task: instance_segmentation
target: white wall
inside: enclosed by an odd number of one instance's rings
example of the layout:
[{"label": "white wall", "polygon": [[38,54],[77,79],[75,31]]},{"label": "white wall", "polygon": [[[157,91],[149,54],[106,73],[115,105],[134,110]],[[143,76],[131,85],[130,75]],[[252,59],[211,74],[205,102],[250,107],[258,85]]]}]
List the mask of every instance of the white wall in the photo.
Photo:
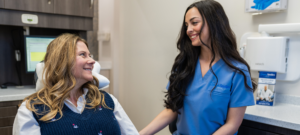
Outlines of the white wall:
[{"label": "white wall", "polygon": [[99,28],[98,32],[99,50],[99,61],[111,61],[111,47],[113,46],[112,43],[115,40],[112,40],[108,42],[103,42],[100,38],[104,36],[101,34],[108,33],[112,33],[114,29],[114,15],[113,17],[114,11],[114,0],[99,0],[99,23],[98,28]]},{"label": "white wall", "polygon": [[[120,34],[119,22],[120,18],[119,13],[120,15],[119,5],[117,1],[115,0],[99,0],[99,23],[98,28],[99,26],[98,34],[99,48],[98,53],[99,51],[99,57],[98,59],[101,65],[102,69],[109,69],[110,71],[110,79],[111,83],[110,85],[110,89],[116,98],[120,97],[119,96],[119,86],[122,86],[119,82],[119,63],[120,65],[119,57],[120,43],[119,45],[120,37],[119,38]],[[103,36],[102,34],[106,34],[104,33],[109,33],[110,35],[110,40],[108,41],[104,41],[102,40]]]},{"label": "white wall", "polygon": [[[120,10],[121,16],[120,26],[121,30],[121,43],[123,47],[120,61],[124,62],[121,67],[122,85],[120,89],[120,100],[126,111],[136,126],[138,130],[140,130],[153,120],[157,114],[164,109],[163,105],[164,93],[167,82],[167,73],[170,72],[173,62],[177,53],[176,46],[176,41],[180,28],[185,9],[193,0],[185,1],[163,0],[121,0],[121,6]],[[167,128],[158,134],[170,134]]]},{"label": "white wall", "polygon": [[[300,19],[299,15],[300,11],[299,5],[300,7],[300,0],[288,0],[288,10],[284,12],[275,13],[271,13],[253,16],[252,15],[248,13],[244,13],[244,0],[231,0],[230,3],[226,0],[216,0],[221,3],[225,10],[227,14],[230,21],[231,26],[236,35],[238,43],[242,35],[247,32],[257,32],[258,30],[258,25],[261,24],[267,24],[288,23],[300,23]],[[275,87],[277,93],[300,96],[300,80],[292,82],[281,81],[277,81],[277,83]]]},{"label": "white wall", "polygon": [[[176,42],[186,7],[195,1],[193,0],[114,0],[114,14],[105,13],[114,17],[113,22],[118,24],[114,24],[116,37],[113,42],[117,42],[112,49],[112,55],[114,63],[119,65],[113,65],[115,76],[118,83],[118,88],[113,88],[119,91],[119,99],[125,110],[139,131],[145,126],[164,108],[163,103],[165,87],[168,81],[166,76],[170,71],[176,55],[177,55]],[[289,0],[288,9],[286,12],[264,14],[256,16],[244,12],[244,0],[217,0],[222,4],[229,18],[231,26],[236,35],[238,44],[243,33],[248,32],[256,32],[258,29],[258,24],[285,23],[299,23],[300,19],[299,15],[300,11],[300,0]],[[292,82],[278,82],[276,88],[278,93],[281,93],[300,96],[300,81]],[[169,134],[168,128],[158,134]],[[98,10],[101,14],[101,9]]]}]

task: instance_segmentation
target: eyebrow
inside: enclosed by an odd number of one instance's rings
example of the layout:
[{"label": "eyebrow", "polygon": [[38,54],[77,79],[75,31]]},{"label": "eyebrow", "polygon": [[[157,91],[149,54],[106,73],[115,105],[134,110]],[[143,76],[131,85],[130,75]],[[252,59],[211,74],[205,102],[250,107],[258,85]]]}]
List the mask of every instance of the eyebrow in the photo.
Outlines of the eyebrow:
[{"label": "eyebrow", "polygon": [[90,55],[92,54],[85,52],[87,51],[79,51],[79,53],[88,53],[86,54]]},{"label": "eyebrow", "polygon": [[[190,21],[191,21],[196,18],[198,17],[194,17],[189,20]],[[185,24],[187,23],[186,21]]]},{"label": "eyebrow", "polygon": [[196,18],[198,17],[194,17],[189,20],[191,21]]}]

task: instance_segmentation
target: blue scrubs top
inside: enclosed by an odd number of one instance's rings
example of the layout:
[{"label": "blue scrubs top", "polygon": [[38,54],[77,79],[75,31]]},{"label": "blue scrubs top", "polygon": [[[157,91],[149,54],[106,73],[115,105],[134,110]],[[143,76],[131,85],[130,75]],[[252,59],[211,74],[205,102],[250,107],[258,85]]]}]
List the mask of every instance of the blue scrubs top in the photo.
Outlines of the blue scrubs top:
[{"label": "blue scrubs top", "polygon": [[[244,79],[243,75],[239,72],[231,68],[221,59],[211,67],[218,78],[218,84],[216,85],[216,78],[210,70],[202,77],[201,69],[199,60],[198,60],[195,71],[195,74],[186,91],[187,96],[184,99],[183,107],[178,111],[182,114],[178,114],[177,127],[177,133],[185,135],[210,135],[217,131],[221,126],[225,124],[227,117],[228,109],[238,107],[255,105],[253,93],[250,89],[247,89],[244,83]],[[246,65],[233,61],[231,61],[232,64],[241,69],[245,70],[244,73],[246,74],[248,86],[252,87],[251,78]],[[215,85],[215,89],[211,91]],[[169,86],[168,83],[167,90]]]}]

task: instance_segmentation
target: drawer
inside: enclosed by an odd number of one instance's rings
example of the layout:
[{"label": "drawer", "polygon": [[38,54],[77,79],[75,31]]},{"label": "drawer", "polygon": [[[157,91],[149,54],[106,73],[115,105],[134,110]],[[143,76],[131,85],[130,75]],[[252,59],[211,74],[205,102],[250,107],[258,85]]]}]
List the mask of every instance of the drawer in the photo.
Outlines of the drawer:
[{"label": "drawer", "polygon": [[17,112],[18,109],[17,106],[11,106],[9,107],[0,107],[0,119],[2,117],[6,117],[15,116]]},{"label": "drawer", "polygon": [[12,135],[12,126],[8,126],[10,127],[0,127],[0,131],[1,135]]},{"label": "drawer", "polygon": [[16,117],[6,117],[4,118],[0,118],[0,127],[12,126],[14,121],[14,118]]},{"label": "drawer", "polygon": [[250,127],[240,126],[238,133],[238,135],[281,135],[279,134],[266,131],[253,128]]},{"label": "drawer", "polygon": [[17,101],[10,101],[0,102],[0,107],[4,107],[13,106],[17,106],[23,101],[21,100]]}]

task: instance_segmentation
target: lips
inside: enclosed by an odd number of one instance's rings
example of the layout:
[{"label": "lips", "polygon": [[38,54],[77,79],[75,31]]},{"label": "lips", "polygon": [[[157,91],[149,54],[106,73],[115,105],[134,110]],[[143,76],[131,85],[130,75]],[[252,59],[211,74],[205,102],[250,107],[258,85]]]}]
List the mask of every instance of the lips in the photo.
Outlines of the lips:
[{"label": "lips", "polygon": [[92,71],[92,69],[90,68],[84,68],[84,70],[88,71]]},{"label": "lips", "polygon": [[196,34],[192,34],[194,35],[190,35],[190,38],[193,42],[193,40],[198,39],[196,38],[200,35]]}]

